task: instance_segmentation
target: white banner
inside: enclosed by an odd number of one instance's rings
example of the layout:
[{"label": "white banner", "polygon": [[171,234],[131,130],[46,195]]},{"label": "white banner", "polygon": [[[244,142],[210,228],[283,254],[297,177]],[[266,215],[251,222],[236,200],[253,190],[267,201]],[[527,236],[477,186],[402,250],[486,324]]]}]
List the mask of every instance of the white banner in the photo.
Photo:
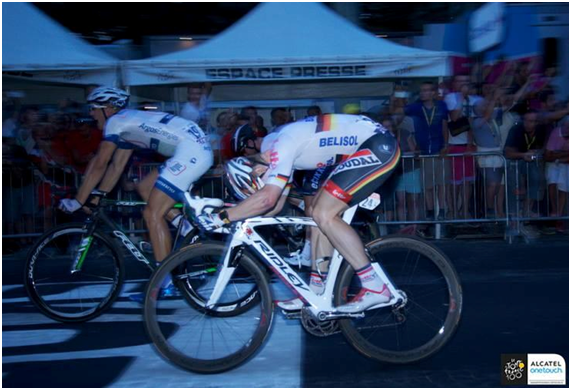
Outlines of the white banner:
[{"label": "white banner", "polygon": [[365,63],[321,64],[278,66],[200,66],[167,64],[163,65],[155,64],[150,64],[146,66],[136,65],[127,65],[126,80],[126,85],[144,85],[171,84],[202,81],[219,82],[264,81],[299,80],[348,79],[387,78],[426,77],[445,76],[449,74],[448,58],[439,57],[437,58],[417,58],[410,62],[401,60]]},{"label": "white banner", "polygon": [[471,52],[480,52],[500,43],[503,38],[504,32],[503,24],[505,3],[490,3],[486,4],[472,14],[469,23],[469,47]]}]

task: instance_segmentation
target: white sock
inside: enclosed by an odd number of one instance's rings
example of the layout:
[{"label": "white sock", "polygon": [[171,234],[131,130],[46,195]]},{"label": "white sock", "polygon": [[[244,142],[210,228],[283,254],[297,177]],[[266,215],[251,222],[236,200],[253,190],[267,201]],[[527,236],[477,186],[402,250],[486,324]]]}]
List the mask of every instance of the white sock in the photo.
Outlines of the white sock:
[{"label": "white sock", "polygon": [[324,282],[326,276],[326,272],[323,277],[317,273],[317,271],[312,271],[310,275],[310,289],[315,293],[318,295],[321,295],[325,289]]},{"label": "white sock", "polygon": [[301,255],[303,258],[310,259],[311,257],[311,244],[310,240],[306,240],[305,243],[305,244],[301,253]]},{"label": "white sock", "polygon": [[371,264],[368,265],[356,271],[356,272],[361,282],[363,288],[379,292],[382,291],[384,283],[381,279],[376,273]]}]

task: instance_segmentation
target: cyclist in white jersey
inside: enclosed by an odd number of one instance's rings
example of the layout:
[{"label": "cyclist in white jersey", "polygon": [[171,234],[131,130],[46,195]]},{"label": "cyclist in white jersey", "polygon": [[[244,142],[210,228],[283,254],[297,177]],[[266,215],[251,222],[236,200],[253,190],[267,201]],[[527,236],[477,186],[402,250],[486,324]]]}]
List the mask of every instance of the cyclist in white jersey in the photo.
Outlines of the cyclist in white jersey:
[{"label": "cyclist in white jersey", "polygon": [[[172,240],[165,217],[176,201],[180,201],[183,193],[213,165],[213,154],[207,138],[198,125],[191,121],[163,112],[138,111],[126,109],[129,96],[126,92],[116,88],[98,87],[87,97],[91,115],[97,122],[99,128],[104,130],[104,136],[96,156],[89,163],[82,183],[74,199],[63,199],[59,208],[66,212],[73,212],[81,208],[91,195],[102,196],[114,188],[135,148],[151,149],[164,156],[170,157],[161,168],[160,172],[154,169],[139,183],[138,190],[144,200],[148,202],[143,212],[144,219],[148,228],[155,258],[160,263],[172,250]],[[177,216],[176,226],[183,218]]]},{"label": "cyclist in white jersey", "polygon": [[[266,186],[233,208],[226,209],[217,214],[203,214],[197,219],[205,229],[209,230],[236,221],[263,214],[275,205],[294,170],[313,170],[326,166],[337,165],[317,194],[312,206],[312,215],[319,228],[329,241],[354,268],[361,281],[363,288],[354,300],[339,308],[342,312],[357,312],[390,300],[390,294],[385,284],[373,270],[358,234],[341,219],[341,214],[350,207],[365,199],[389,177],[400,161],[400,151],[397,140],[381,125],[364,116],[335,114],[307,118],[297,122],[285,125],[271,141],[271,145],[263,144],[262,149],[270,148],[259,157],[270,165],[263,177]],[[290,306],[291,310],[298,310],[304,303],[299,299]]]}]

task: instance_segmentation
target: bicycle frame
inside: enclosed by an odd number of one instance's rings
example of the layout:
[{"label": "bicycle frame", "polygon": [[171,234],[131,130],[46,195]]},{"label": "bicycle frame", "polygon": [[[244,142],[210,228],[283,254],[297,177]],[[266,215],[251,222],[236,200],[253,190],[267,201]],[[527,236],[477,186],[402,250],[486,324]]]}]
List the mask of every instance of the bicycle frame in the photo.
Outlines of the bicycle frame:
[{"label": "bicycle frame", "polygon": [[[333,304],[333,291],[343,259],[339,252],[335,249],[331,260],[323,294],[319,295],[315,294],[299,276],[272,248],[256,231],[256,227],[280,224],[301,224],[313,227],[318,227],[312,218],[304,217],[257,217],[248,219],[235,225],[230,244],[226,254],[212,293],[206,305],[209,309],[215,306],[238,265],[234,263],[234,257],[240,247],[249,246],[262,257],[272,271],[276,273],[284,283],[298,295],[306,304],[311,313],[320,320],[324,320],[343,317],[364,315],[350,315],[338,312]],[[391,301],[369,308],[374,309],[382,307],[391,306],[400,301],[406,303],[406,297],[393,283],[378,263],[371,263],[374,269],[387,285],[392,296]],[[343,219],[346,223],[350,224],[359,205],[354,205],[343,214]]]},{"label": "bicycle frame", "polygon": [[[74,273],[80,271],[92,241],[92,237],[98,222],[101,221],[111,230],[113,236],[119,239],[123,246],[134,256],[136,260],[143,263],[153,271],[155,268],[154,264],[146,257],[128,237],[119,226],[106,215],[103,210],[97,207],[92,216],[89,216],[85,225],[87,232],[86,236],[82,238],[78,253],[71,267],[71,272]],[[134,207],[147,205],[145,201],[121,201],[103,200],[101,207],[107,206]],[[183,203],[177,203],[172,208],[183,208]]]}]

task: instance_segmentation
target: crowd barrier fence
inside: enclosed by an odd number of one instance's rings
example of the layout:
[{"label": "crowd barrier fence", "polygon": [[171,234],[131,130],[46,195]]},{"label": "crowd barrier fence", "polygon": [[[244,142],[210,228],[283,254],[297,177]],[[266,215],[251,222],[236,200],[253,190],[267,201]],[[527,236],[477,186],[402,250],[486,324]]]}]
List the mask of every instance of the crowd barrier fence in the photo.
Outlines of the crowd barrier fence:
[{"label": "crowd barrier fence", "polygon": [[[501,153],[482,153],[435,155],[403,155],[402,161],[390,179],[381,189],[381,205],[375,210],[377,223],[386,230],[391,224],[403,227],[412,225],[435,226],[435,238],[442,237],[442,227],[448,225],[492,223],[505,226],[504,231],[516,236],[525,222],[544,220],[568,220],[568,204],[568,196],[562,199],[553,184],[554,168],[540,159],[532,161],[506,159]],[[61,198],[72,195],[80,183],[81,176],[68,168],[51,168],[43,174],[37,169],[3,168],[3,238],[33,237],[43,234],[47,229],[70,220],[70,216],[57,211],[57,204]],[[123,200],[138,200],[134,185],[159,164],[142,164],[130,168],[123,177],[118,187],[110,196]],[[218,167],[209,171],[194,188],[197,194],[207,197],[223,197],[225,192],[222,168]],[[145,232],[140,211],[132,208],[118,208],[114,215],[124,229],[131,233]],[[568,165],[557,165],[558,170],[566,168],[568,173]]]}]

